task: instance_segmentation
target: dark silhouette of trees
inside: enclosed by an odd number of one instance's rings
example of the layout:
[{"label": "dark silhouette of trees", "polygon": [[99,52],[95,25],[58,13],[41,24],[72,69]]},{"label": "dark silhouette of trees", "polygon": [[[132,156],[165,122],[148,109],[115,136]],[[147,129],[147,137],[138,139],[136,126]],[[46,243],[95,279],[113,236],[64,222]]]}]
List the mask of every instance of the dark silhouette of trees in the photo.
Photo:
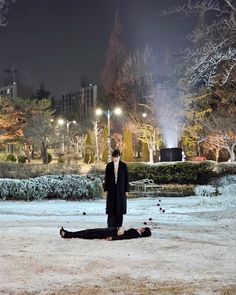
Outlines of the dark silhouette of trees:
[{"label": "dark silhouette of trees", "polygon": [[0,0],[0,26],[6,26],[7,24],[7,20],[6,16],[10,6],[16,1],[14,0]]},{"label": "dark silhouette of trees", "polygon": [[111,94],[113,87],[118,75],[119,70],[123,62],[125,55],[126,52],[125,47],[121,39],[122,27],[118,19],[118,15],[116,13],[115,18],[114,27],[113,27],[110,38],[109,43],[108,49],[106,55],[106,59],[104,67],[101,75],[101,79],[102,85],[104,89],[105,95],[107,95]]}]

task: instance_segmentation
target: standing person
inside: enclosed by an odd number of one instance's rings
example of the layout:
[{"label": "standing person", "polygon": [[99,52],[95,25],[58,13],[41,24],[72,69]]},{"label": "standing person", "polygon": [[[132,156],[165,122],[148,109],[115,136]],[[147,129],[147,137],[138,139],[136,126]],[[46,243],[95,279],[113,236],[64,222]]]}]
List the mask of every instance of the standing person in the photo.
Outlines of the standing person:
[{"label": "standing person", "polygon": [[129,190],[128,175],[128,169],[126,164],[120,160],[120,151],[116,149],[112,154],[112,162],[108,163],[106,167],[104,189],[104,193],[106,197],[106,214],[108,214],[107,223],[108,227],[121,227],[123,222],[123,214],[127,214],[127,201],[126,196],[127,198]]}]

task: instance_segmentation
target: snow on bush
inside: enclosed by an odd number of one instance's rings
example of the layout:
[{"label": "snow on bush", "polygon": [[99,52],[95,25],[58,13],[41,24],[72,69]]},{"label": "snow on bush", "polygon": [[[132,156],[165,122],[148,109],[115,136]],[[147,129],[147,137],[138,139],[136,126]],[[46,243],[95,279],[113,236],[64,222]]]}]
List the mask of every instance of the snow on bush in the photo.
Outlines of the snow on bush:
[{"label": "snow on bush", "polygon": [[98,198],[102,196],[102,183],[99,178],[82,176],[74,174],[70,175],[50,175],[42,176],[34,178],[19,180],[20,179],[0,179],[0,198],[3,199],[26,200],[55,199],[57,198],[64,199],[77,200]]},{"label": "snow on bush", "polygon": [[225,207],[236,206],[236,175],[228,175],[213,181],[211,185],[204,185],[195,187],[195,195],[204,197],[200,199],[200,205],[209,207],[213,206],[220,207]]},{"label": "snow on bush", "polygon": [[236,162],[221,162],[223,163],[218,163],[217,167],[218,171],[219,174],[221,175],[225,175],[236,174]]},{"label": "snow on bush", "polygon": [[220,195],[226,196],[227,200],[230,205],[232,205],[236,206],[236,175],[228,175],[223,177],[222,177],[217,180],[216,184]]},{"label": "snow on bush", "polygon": [[217,188],[210,185],[200,185],[202,186],[197,186],[195,189],[195,194],[199,196],[205,196],[210,197],[218,195],[219,193]]}]

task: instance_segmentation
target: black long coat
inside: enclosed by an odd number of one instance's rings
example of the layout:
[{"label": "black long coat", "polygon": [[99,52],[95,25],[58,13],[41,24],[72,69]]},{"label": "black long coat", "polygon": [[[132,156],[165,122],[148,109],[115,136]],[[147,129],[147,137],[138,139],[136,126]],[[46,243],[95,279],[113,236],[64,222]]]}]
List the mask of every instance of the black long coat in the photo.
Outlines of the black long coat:
[{"label": "black long coat", "polygon": [[127,213],[127,200],[125,194],[125,192],[129,192],[128,171],[127,165],[123,162],[119,161],[117,184],[115,184],[114,162],[113,161],[109,163],[108,163],[106,167],[105,177],[104,190],[108,192],[106,203],[106,214],[113,215],[122,215]]}]

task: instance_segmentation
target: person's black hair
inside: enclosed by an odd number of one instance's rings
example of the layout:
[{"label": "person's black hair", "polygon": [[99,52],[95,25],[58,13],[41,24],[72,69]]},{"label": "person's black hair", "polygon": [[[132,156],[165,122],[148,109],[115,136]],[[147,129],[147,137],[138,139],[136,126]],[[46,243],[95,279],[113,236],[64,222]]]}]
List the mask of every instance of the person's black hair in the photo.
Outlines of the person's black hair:
[{"label": "person's black hair", "polygon": [[116,157],[120,156],[120,151],[117,149],[115,149],[112,153],[112,157]]},{"label": "person's black hair", "polygon": [[151,231],[149,227],[145,227],[144,230],[145,228],[144,232],[141,233],[142,238],[143,237],[147,237],[151,236]]}]

